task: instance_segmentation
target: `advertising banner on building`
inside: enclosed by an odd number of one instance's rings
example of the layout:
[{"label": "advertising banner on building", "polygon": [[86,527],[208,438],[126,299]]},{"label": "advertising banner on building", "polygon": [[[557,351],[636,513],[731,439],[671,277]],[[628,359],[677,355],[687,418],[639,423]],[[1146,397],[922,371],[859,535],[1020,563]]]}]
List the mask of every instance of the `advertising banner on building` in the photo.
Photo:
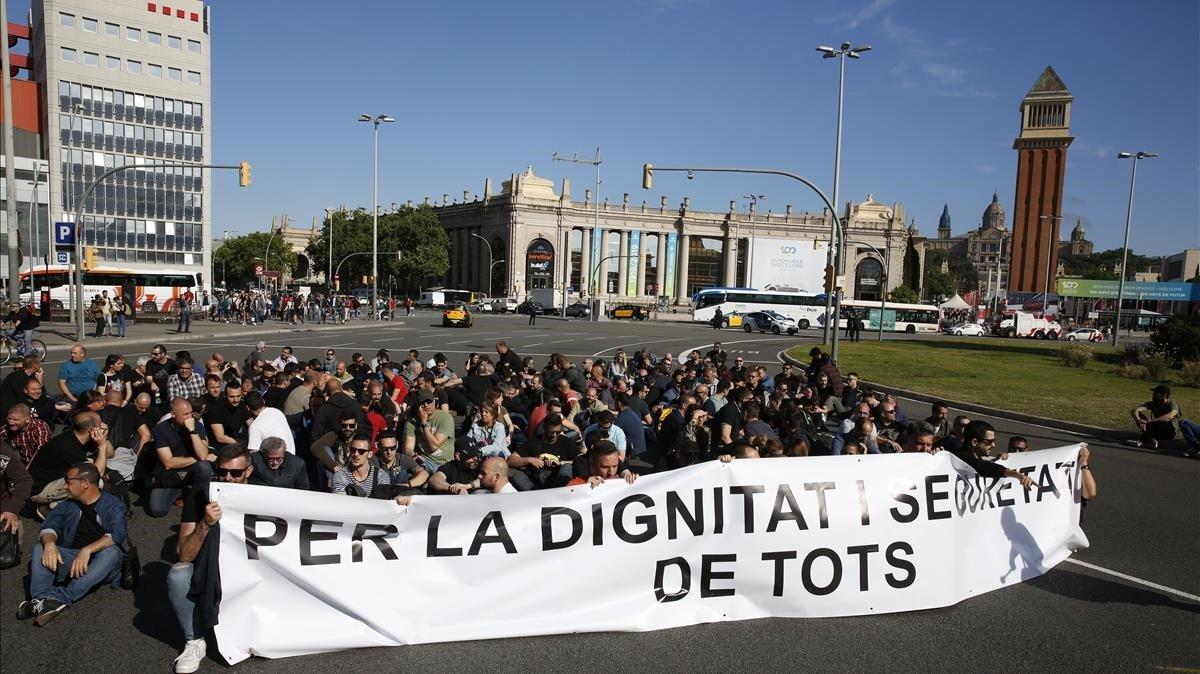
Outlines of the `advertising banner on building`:
[{"label": "advertising banner on building", "polygon": [[1043,574],[1088,543],[1080,525],[1078,445],[1011,455],[1004,465],[1029,475],[1036,485],[1026,490],[1014,479],[984,479],[948,452],[718,461],[642,477],[631,485],[618,478],[598,485],[498,495],[417,496],[405,507],[392,501],[214,482],[210,494],[223,510],[219,525],[220,615],[215,634],[222,657],[234,664],[252,655],[276,658],[353,648],[601,631],[646,631],[703,623],[774,617],[792,618],[867,615],[942,607]]},{"label": "advertising banner on building", "polygon": [[827,242],[757,237],[753,240],[749,286],[759,290],[818,293],[823,291],[823,280],[828,248]]},{"label": "advertising banner on building", "polygon": [[[1140,282],[1126,281],[1124,287],[1124,299],[1180,301],[1200,301],[1200,283],[1164,282]],[[1118,280],[1064,279],[1058,279],[1056,283],[1056,291],[1059,295],[1077,297],[1117,299],[1120,284]]]},{"label": "advertising banner on building", "polygon": [[627,296],[638,296],[637,287],[638,268],[641,261],[641,232],[638,230],[632,230],[628,236],[628,253],[629,257],[626,261],[627,265],[627,283],[624,292]]},{"label": "advertising banner on building", "polygon": [[[666,245],[666,262],[665,288],[661,294],[669,297],[674,298],[676,293],[676,279],[679,256],[678,233],[672,232],[667,234]],[[663,264],[662,260],[658,264]]]}]

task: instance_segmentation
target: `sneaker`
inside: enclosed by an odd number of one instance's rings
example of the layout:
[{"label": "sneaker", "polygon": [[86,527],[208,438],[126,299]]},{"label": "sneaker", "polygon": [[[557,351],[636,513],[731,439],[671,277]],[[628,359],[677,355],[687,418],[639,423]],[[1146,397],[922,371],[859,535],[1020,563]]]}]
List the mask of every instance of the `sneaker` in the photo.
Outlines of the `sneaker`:
[{"label": "sneaker", "polygon": [[51,598],[46,598],[42,600],[42,606],[34,620],[34,624],[39,627],[44,626],[52,621],[67,608],[67,604]]},{"label": "sneaker", "polygon": [[41,597],[36,599],[24,601],[19,604],[16,616],[18,620],[25,620],[33,617],[41,612],[44,600]]},{"label": "sneaker", "polygon": [[206,642],[204,638],[191,640],[186,642],[184,650],[181,653],[174,661],[174,671],[178,674],[190,674],[198,671],[201,663],[206,658]]}]

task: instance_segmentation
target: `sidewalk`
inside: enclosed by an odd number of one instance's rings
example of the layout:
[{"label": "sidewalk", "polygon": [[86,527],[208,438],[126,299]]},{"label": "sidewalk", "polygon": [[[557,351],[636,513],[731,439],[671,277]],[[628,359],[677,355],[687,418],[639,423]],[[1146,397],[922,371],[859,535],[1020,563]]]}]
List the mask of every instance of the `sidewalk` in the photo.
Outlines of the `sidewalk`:
[{"label": "sidewalk", "polygon": [[[293,325],[269,319],[265,324],[247,325],[193,320],[190,332],[180,334],[176,332],[175,323],[144,322],[126,324],[126,338],[109,337],[95,338],[90,331],[85,334],[84,344],[90,349],[102,350],[109,348],[119,351],[126,345],[152,345],[159,342],[174,342],[218,338],[249,336],[266,338],[270,335],[293,330],[320,331],[358,328],[372,323],[362,319],[353,319],[341,325],[306,322],[302,325]],[[74,324],[59,322],[44,322],[35,336],[45,342],[49,356],[65,354],[75,342]],[[406,323],[402,318],[385,324],[400,325]],[[89,331],[94,329],[94,323],[88,323]]]}]

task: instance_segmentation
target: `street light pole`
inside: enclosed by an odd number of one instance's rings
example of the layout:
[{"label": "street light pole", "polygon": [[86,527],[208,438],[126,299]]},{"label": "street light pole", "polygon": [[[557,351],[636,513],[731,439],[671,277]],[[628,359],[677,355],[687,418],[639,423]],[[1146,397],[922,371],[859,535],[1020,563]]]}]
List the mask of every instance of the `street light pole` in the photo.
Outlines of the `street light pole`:
[{"label": "street light pole", "polygon": [[396,121],[386,114],[380,114],[373,117],[363,113],[357,121],[364,122],[369,122],[373,124],[373,206],[372,210],[373,220],[372,273],[372,288],[371,297],[372,307],[371,314],[373,320],[376,316],[378,311],[378,232],[378,134],[380,122],[389,123]]},{"label": "street light pole", "polygon": [[1053,247],[1058,243],[1054,234],[1054,223],[1063,219],[1061,216],[1040,216],[1039,219],[1044,220],[1049,220],[1050,224],[1047,236],[1048,241],[1047,248],[1046,273],[1044,279],[1043,306],[1043,318],[1048,313],[1049,303],[1049,283],[1051,272],[1051,264]]},{"label": "street light pole", "polygon": [[[600,167],[603,162],[601,156],[601,149],[597,146],[594,158],[590,160],[580,158],[578,151],[569,156],[561,156],[557,153],[552,153],[552,161],[562,161],[580,164],[589,164],[593,166],[595,171],[595,187],[593,196],[594,216],[592,242],[582,241],[580,245],[591,245],[598,256],[603,252],[603,239],[597,240],[600,234],[599,221],[599,203],[601,178],[600,173]],[[594,278],[586,285],[590,286],[595,282],[595,290],[593,296],[600,294],[598,280]],[[570,260],[569,250],[565,259]],[[565,305],[565,293],[564,295],[564,307]]]},{"label": "street light pole", "polygon": [[1138,161],[1145,158],[1152,158],[1159,155],[1152,152],[1139,151],[1135,153],[1121,152],[1116,157],[1120,159],[1133,159],[1130,187],[1127,208],[1122,259],[1121,274],[1119,280],[1119,284],[1115,318],[1116,320],[1113,328],[1112,341],[1113,346],[1117,346],[1119,339],[1119,333],[1121,318],[1128,256],[1132,209],[1133,205]]},{"label": "street light pole", "polygon": [[328,266],[327,287],[327,295],[332,298],[334,281],[333,274],[333,263],[332,259],[333,253],[333,225],[332,216],[334,209],[325,208],[324,210],[326,217],[326,233],[328,240],[328,249],[327,262]]},{"label": "street light pole", "polygon": [[766,195],[761,195],[749,194],[742,197],[750,201],[749,209],[750,223],[750,235],[748,248],[746,258],[746,286],[749,287],[753,285],[753,258],[755,238],[755,225],[754,218],[756,211],[757,201],[767,199]]},{"label": "street light pole", "polygon": [[[839,76],[837,117],[832,201],[835,206],[839,206],[840,190],[840,177],[844,99],[844,78],[846,58],[859,59],[862,53],[871,50],[871,46],[865,45],[851,48],[851,43],[844,41],[838,49],[822,45],[816,48],[825,59],[839,58]],[[825,332],[825,341],[831,344],[831,359],[836,363],[837,357],[838,328],[840,319],[841,289],[835,287],[827,298],[826,309],[828,318],[832,310],[832,318],[826,319]],[[836,276],[845,276],[845,244],[844,239],[839,244],[836,257]],[[827,265],[834,264],[833,241],[831,236],[830,250],[827,256]],[[834,220],[840,219],[837,210],[833,209],[830,214]],[[828,333],[832,324],[832,336]]]},{"label": "street light pole", "polygon": [[470,236],[480,239],[486,247],[489,261],[488,274],[488,297],[492,298],[492,278],[493,258],[493,254],[490,242],[485,238],[478,234],[473,232],[469,232]]}]

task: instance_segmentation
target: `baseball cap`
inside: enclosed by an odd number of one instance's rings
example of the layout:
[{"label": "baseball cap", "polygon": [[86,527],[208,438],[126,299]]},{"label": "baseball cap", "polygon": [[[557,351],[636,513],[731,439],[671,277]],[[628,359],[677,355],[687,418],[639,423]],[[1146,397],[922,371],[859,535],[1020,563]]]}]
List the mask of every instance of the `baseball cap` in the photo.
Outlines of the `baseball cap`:
[{"label": "baseball cap", "polygon": [[455,444],[455,452],[460,455],[465,459],[482,457],[481,447],[478,441],[474,438],[467,436],[463,436],[456,439]]},{"label": "baseball cap", "polygon": [[435,399],[434,395],[427,391],[422,391],[417,394],[416,401],[418,405],[427,402],[434,401]]},{"label": "baseball cap", "polygon": [[1173,393],[1169,385],[1161,384],[1156,386],[1151,389],[1153,393],[1160,393],[1166,396],[1169,396]]}]

